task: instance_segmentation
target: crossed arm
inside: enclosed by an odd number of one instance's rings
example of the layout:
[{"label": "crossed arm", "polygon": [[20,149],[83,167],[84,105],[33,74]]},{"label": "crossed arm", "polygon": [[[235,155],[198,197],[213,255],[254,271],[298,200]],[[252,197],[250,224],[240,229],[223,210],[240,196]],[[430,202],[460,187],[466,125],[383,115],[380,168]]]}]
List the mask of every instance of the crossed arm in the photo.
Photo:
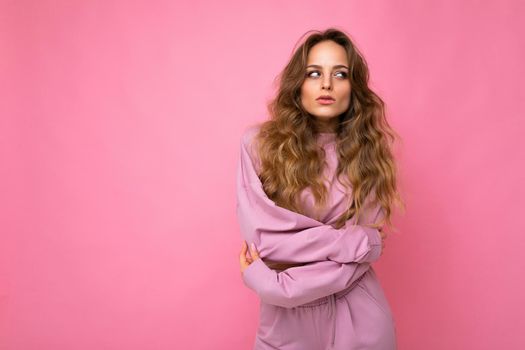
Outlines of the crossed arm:
[{"label": "crossed arm", "polygon": [[292,308],[337,292],[346,288],[365,273],[370,267],[370,263],[349,263],[343,264],[328,260],[291,268],[278,272],[271,269],[259,258],[254,260],[242,273],[243,282],[249,288],[255,291],[263,302],[287,308]]},{"label": "crossed arm", "polygon": [[[264,302],[285,307],[294,307],[344,289],[368,270],[370,263],[377,260],[381,253],[381,237],[378,229],[365,226],[347,223],[343,228],[337,229],[300,214],[278,206],[266,196],[254,167],[254,162],[248,150],[249,140],[245,134],[242,140],[237,175],[237,215],[243,237],[249,244],[254,242],[261,257],[273,261],[304,264],[303,266],[291,267],[279,273],[267,267],[262,259],[256,259],[243,272],[244,284],[256,292]],[[374,222],[382,213],[381,208],[377,207],[370,213]]]}]

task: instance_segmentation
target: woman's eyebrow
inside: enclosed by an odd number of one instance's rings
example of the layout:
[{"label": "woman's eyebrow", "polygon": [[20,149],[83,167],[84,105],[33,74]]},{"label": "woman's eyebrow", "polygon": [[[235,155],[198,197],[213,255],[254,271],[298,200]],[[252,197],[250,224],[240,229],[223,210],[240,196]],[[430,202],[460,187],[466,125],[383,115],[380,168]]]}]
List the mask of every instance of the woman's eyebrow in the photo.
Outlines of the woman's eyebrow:
[{"label": "woman's eyebrow", "polygon": [[[348,69],[348,67],[344,65],[334,65],[333,68],[335,69],[340,68],[344,68]],[[306,68],[312,67],[317,68],[322,68],[322,66],[313,64],[312,65],[308,65]]]}]

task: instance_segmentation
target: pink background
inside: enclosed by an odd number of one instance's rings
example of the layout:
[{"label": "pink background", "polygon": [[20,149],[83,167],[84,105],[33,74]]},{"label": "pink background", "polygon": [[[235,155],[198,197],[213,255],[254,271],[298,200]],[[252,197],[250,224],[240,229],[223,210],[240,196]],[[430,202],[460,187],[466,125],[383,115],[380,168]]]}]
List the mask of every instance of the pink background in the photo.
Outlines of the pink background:
[{"label": "pink background", "polygon": [[408,210],[393,220],[400,231],[389,236],[385,253],[375,266],[395,315],[400,349],[525,349],[524,207],[525,111],[523,24],[524,6],[522,1],[327,1],[267,1],[258,3],[242,1],[2,1],[0,7],[0,152],[1,156],[0,259],[0,349],[249,349],[257,326],[258,298],[241,281],[238,260],[241,242],[235,215],[234,179],[241,131],[248,125],[266,118],[265,101],[272,96],[272,81],[287,61],[297,39],[308,30],[336,26],[349,32],[369,62],[372,87],[385,99],[391,123],[403,139],[397,150],[401,188]]}]

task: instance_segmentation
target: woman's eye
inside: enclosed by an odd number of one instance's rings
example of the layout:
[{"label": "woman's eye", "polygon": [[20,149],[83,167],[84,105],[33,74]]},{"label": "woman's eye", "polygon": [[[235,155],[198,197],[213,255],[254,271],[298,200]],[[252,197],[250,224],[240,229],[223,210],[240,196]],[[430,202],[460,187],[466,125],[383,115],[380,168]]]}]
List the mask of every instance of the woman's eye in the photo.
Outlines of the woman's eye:
[{"label": "woman's eye", "polygon": [[[346,78],[347,77],[347,73],[342,71],[340,71],[335,73],[336,75],[340,75],[342,78]],[[307,72],[307,76],[310,77],[318,77],[312,75],[313,73],[320,74],[320,72],[318,71],[309,71],[311,72]]]},{"label": "woman's eye", "polygon": [[310,77],[312,76],[312,73],[320,73],[317,71],[311,71],[307,73],[307,76]]}]

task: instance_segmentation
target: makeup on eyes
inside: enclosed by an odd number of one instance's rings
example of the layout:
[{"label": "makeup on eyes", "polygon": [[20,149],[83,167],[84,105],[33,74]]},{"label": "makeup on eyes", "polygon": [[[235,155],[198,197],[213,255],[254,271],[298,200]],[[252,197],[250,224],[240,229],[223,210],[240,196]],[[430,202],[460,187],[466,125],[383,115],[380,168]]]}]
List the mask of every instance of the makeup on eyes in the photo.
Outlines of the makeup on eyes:
[{"label": "makeup on eyes", "polygon": [[[310,70],[312,71],[307,71],[306,74],[309,78],[310,76],[310,74],[315,72],[320,73],[320,71],[318,70]],[[345,78],[349,75],[346,72],[342,71],[337,71],[336,74],[340,73],[344,76],[342,77]]]}]

